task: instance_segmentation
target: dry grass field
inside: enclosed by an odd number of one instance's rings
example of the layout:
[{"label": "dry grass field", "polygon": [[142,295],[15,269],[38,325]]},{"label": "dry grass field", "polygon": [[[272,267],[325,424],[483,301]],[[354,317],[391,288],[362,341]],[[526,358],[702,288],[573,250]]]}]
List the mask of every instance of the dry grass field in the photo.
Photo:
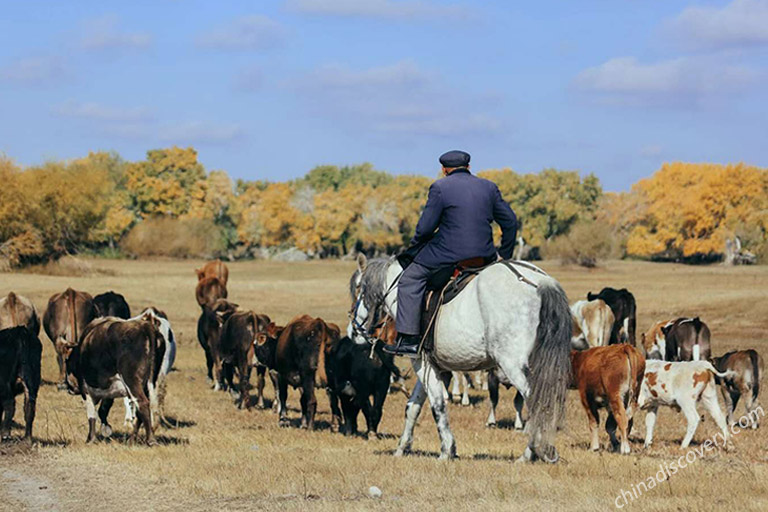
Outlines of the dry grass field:
[{"label": "dry grass field", "polygon": [[[439,446],[435,424],[427,409],[421,417],[414,444],[416,454],[399,460],[392,456],[402,425],[405,397],[396,393],[387,399],[381,429],[384,439],[346,438],[328,429],[329,409],[324,392],[318,396],[320,428],[314,432],[279,427],[275,413],[267,410],[237,411],[227,393],[214,393],[205,380],[203,353],[196,340],[195,327],[199,311],[194,295],[196,261],[89,261],[98,272],[84,278],[21,273],[0,275],[0,294],[12,290],[31,298],[42,312],[49,296],[70,286],[95,294],[112,289],[125,295],[135,312],[150,304],[166,311],[180,340],[175,372],[169,375],[167,410],[179,428],[159,430],[160,447],[126,446],[122,404],[117,402],[110,417],[116,432],[111,440],[85,445],[87,422],[82,400],[55,389],[56,365],[51,342],[42,334],[44,383],[39,396],[34,445],[12,442],[0,446],[0,509],[5,510],[395,510],[475,509],[612,510],[617,494],[659,472],[659,467],[687,453],[678,447],[686,428],[682,415],[662,408],[652,449],[643,452],[644,412],[637,415],[630,456],[589,452],[587,422],[574,391],[569,392],[568,425],[556,440],[563,460],[558,465],[513,465],[525,446],[526,436],[512,429],[512,392],[501,391],[498,429],[485,429],[488,401],[483,391],[472,391],[472,407],[450,406],[449,415],[458,446],[459,461],[437,461]],[[638,306],[638,335],[655,321],[681,315],[699,315],[711,326],[714,355],[736,348],[755,348],[768,358],[768,267],[722,268],[612,261],[595,270],[569,268],[546,262],[542,266],[562,282],[572,302],[604,286],[627,287],[635,294]],[[768,422],[763,429],[737,434],[733,452],[713,451],[624,508],[641,510],[766,510],[768,506]],[[347,284],[353,262],[270,263],[243,262],[230,264],[230,299],[244,307],[268,314],[279,323],[305,312],[346,326]],[[694,448],[717,431],[708,416],[694,437]],[[298,393],[289,394],[292,418],[298,418]],[[384,491],[381,499],[368,498],[368,488],[374,484]],[[601,443],[607,444],[607,436],[601,429]]]}]

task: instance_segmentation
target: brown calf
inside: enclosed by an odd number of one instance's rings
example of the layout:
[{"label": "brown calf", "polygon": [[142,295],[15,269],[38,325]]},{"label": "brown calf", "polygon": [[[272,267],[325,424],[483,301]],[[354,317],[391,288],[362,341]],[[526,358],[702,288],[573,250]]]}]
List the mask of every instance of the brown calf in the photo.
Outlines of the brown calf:
[{"label": "brown calf", "polygon": [[226,299],[228,294],[226,286],[222,281],[215,277],[205,277],[197,283],[195,293],[198,304],[202,307],[207,304],[211,304],[218,299]]},{"label": "brown calf", "polygon": [[[591,435],[590,449],[599,450],[598,432],[599,420],[598,408],[607,407],[610,411],[606,422],[606,430],[610,437],[613,450],[620,449],[621,454],[630,454],[630,448],[628,439],[632,424],[632,416],[637,407],[637,399],[645,369],[645,359],[638,350],[627,344],[620,344],[603,347],[597,347],[584,351],[571,351],[573,373],[580,395],[581,401],[588,418]],[[619,439],[615,438],[617,425],[619,430]]]},{"label": "brown calf", "polygon": [[746,401],[746,411],[752,421],[752,429],[758,428],[760,415],[752,413],[760,407],[758,400],[760,383],[764,367],[762,357],[753,349],[729,352],[719,357],[712,358],[712,363],[719,372],[733,371],[736,375],[721,379],[721,392],[725,402],[727,419],[729,425],[733,423],[733,413],[741,397],[744,396]]},{"label": "brown calf", "polygon": [[214,277],[218,279],[226,286],[228,282],[228,268],[221,260],[217,259],[217,260],[208,262],[201,268],[195,270],[199,281],[200,281],[208,277]]},{"label": "brown calf", "polygon": [[65,374],[66,370],[65,359],[68,350],[79,344],[81,334],[85,328],[98,314],[93,298],[90,294],[68,288],[67,290],[50,298],[43,319],[44,330],[55,347],[59,369],[59,389],[65,389]]},{"label": "brown calf", "polygon": [[[248,393],[248,387],[251,371],[254,365],[257,365],[258,381],[257,389],[258,391],[257,404],[260,409],[264,407],[263,391],[264,385],[265,366],[257,361],[254,352],[254,343],[257,333],[265,331],[271,322],[268,316],[254,313],[253,311],[239,311],[232,314],[226,321],[223,326],[219,344],[217,349],[222,368],[223,379],[233,395],[239,408],[250,408]],[[239,377],[239,391],[235,389],[234,380],[235,369]]]},{"label": "brown calf", "polygon": [[[255,354],[259,361],[278,371],[278,408],[280,425],[284,426],[288,424],[286,403],[288,385],[301,389],[301,428],[313,429],[317,403],[315,395],[315,387],[329,388],[325,360],[333,345],[340,339],[340,329],[334,324],[326,323],[321,319],[303,315],[295,318],[283,328],[278,327],[271,323],[265,332],[259,333],[256,338]],[[333,390],[328,389],[333,419],[331,428],[337,431],[341,422],[341,415],[336,394]]]}]

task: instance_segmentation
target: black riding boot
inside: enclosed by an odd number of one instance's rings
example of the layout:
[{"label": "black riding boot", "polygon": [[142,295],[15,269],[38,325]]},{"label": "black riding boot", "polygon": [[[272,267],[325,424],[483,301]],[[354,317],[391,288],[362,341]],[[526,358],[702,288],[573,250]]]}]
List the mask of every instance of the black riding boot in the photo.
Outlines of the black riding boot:
[{"label": "black riding boot", "polygon": [[421,339],[421,335],[413,335],[399,334],[395,345],[385,345],[383,348],[384,352],[390,354],[408,356],[417,354]]}]

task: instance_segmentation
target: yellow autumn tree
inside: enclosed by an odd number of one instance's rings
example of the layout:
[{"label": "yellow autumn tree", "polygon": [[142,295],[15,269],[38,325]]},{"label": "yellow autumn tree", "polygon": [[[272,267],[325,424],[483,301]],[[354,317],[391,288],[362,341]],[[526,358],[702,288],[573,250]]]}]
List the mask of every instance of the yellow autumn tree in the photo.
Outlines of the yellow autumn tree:
[{"label": "yellow autumn tree", "polygon": [[646,207],[630,232],[627,242],[627,253],[632,256],[677,259],[710,259],[723,254],[726,239],[732,237],[747,225],[755,235],[746,244],[756,246],[764,243],[768,232],[768,170],[746,165],[742,163],[725,165],[674,162],[665,165],[650,178],[644,179],[634,185],[632,191]]}]

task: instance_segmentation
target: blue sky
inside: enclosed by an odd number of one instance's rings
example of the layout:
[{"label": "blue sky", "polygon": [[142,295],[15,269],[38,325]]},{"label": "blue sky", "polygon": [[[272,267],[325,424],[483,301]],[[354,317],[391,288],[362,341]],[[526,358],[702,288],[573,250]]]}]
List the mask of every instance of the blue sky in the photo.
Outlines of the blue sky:
[{"label": "blue sky", "polygon": [[148,148],[193,144],[207,169],[225,169],[233,178],[283,180],[300,176],[317,164],[371,163],[390,172],[436,175],[438,154],[455,147],[470,151],[474,169],[509,167],[520,172],[536,172],[547,167],[596,173],[608,190],[625,190],[639,178],[650,175],[665,161],[745,162],[766,167],[768,158],[768,0],[687,2],[671,0],[540,1],[536,2],[437,0],[284,0],[249,2],[176,1],[139,2],[3,2],[0,40],[0,151],[23,165],[84,155],[91,150],[116,150],[127,160],[141,159]]}]

